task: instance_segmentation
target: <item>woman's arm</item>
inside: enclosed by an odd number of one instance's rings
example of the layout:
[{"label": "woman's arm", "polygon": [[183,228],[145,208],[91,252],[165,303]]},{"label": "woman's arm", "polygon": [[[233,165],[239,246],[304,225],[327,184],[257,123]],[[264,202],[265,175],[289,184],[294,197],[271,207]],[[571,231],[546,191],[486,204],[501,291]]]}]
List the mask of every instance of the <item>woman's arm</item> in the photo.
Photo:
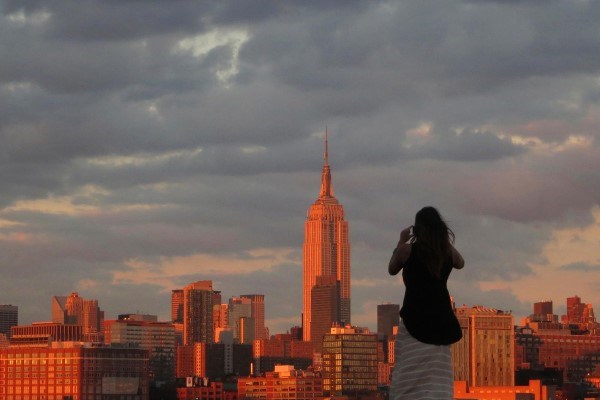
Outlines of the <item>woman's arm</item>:
[{"label": "woman's arm", "polygon": [[411,233],[412,225],[411,227],[406,228],[401,232],[400,239],[397,246],[394,251],[389,263],[388,267],[388,271],[390,275],[396,275],[403,267],[405,263],[409,258],[412,246],[409,242],[410,242],[413,236]]},{"label": "woman's arm", "polygon": [[455,246],[451,246],[452,255],[453,263],[453,267],[457,269],[462,269],[464,266],[464,260],[461,254],[453,247]]}]

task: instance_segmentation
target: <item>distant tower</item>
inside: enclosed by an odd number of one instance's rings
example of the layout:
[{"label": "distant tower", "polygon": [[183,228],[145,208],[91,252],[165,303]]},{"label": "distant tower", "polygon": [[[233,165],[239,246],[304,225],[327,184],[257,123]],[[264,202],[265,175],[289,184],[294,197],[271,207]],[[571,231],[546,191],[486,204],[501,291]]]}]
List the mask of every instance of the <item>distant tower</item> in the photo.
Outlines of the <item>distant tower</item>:
[{"label": "distant tower", "polygon": [[340,283],[333,274],[328,276],[317,276],[316,285],[312,287],[311,294],[312,301],[311,308],[311,312],[312,320],[310,328],[311,330],[310,334],[313,345],[315,351],[321,353],[322,349],[323,336],[331,331],[332,326],[340,323]]},{"label": "distant tower", "polygon": [[177,323],[183,323],[183,289],[176,289],[172,290],[171,299],[171,318],[172,322]]},{"label": "distant tower", "polygon": [[265,326],[265,311],[264,294],[247,294],[239,296],[242,298],[249,298],[251,301],[251,316],[254,320],[255,326],[254,339],[267,339],[266,331]]},{"label": "distant tower", "polygon": [[377,306],[377,333],[386,335],[389,338],[393,336],[393,327],[399,325],[399,316],[400,304],[381,304]]},{"label": "distant tower", "polygon": [[[229,322],[228,320],[229,327],[233,330],[234,340],[238,343],[242,343],[241,332],[241,318],[252,318],[252,299],[245,297],[232,297],[229,299],[228,316]],[[245,329],[246,339],[249,339],[248,327],[250,323],[249,321],[245,321],[246,331]]]},{"label": "distant tower", "polygon": [[71,325],[79,325],[83,326],[83,332],[87,340],[94,341],[100,340],[103,329],[104,312],[98,307],[98,300],[94,299],[86,299],[79,296],[77,292],[72,292],[65,300],[62,296],[53,296],[53,321],[60,322],[60,311],[61,303],[64,299],[64,324]]},{"label": "distant tower", "polygon": [[18,325],[18,306],[8,305],[0,305],[0,333],[10,337],[11,331],[11,327]]},{"label": "distant tower", "polygon": [[214,339],[213,326],[213,298],[212,281],[197,281],[183,288],[183,326],[184,330],[183,337],[184,345],[190,345],[197,342],[212,343]]},{"label": "distant tower", "polygon": [[325,137],[324,165],[322,170],[320,194],[315,203],[310,206],[305,223],[305,238],[303,252],[303,338],[306,342],[311,340],[312,306],[312,288],[316,285],[317,276],[334,276],[336,280],[340,282],[340,321],[341,325],[350,324],[351,309],[350,304],[350,247],[348,233],[348,223],[344,219],[344,212],[343,207],[334,196],[331,180],[331,174],[328,162],[328,139],[326,130]]}]

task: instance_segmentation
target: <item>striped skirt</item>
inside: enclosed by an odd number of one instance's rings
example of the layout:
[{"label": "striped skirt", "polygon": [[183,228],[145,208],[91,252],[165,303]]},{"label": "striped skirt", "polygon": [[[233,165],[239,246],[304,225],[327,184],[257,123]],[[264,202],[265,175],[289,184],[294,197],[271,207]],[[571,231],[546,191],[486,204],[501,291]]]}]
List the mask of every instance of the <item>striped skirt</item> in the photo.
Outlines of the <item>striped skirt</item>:
[{"label": "striped skirt", "polygon": [[390,389],[390,400],[453,400],[453,375],[450,346],[442,346],[426,344],[418,341],[408,333],[402,321],[400,321],[394,349],[395,362]]}]

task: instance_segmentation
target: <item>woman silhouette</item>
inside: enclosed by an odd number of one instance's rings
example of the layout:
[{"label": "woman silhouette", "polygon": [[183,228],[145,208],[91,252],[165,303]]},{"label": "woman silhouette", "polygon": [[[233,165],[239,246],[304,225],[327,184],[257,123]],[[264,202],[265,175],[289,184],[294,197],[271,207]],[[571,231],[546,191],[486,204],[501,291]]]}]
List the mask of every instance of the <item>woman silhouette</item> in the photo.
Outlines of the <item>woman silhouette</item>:
[{"label": "woman silhouette", "polygon": [[400,311],[401,318],[395,343],[395,363],[390,390],[390,399],[399,400],[453,400],[453,372],[449,345],[461,339],[462,332],[453,310],[451,299],[447,287],[447,280],[453,268],[461,269],[464,265],[463,256],[453,247],[454,233],[448,227],[437,210],[432,207],[424,207],[416,214],[414,226],[410,226],[402,230],[399,242],[391,258],[388,269],[389,275],[395,275],[402,270],[402,276],[406,288],[402,307]]}]

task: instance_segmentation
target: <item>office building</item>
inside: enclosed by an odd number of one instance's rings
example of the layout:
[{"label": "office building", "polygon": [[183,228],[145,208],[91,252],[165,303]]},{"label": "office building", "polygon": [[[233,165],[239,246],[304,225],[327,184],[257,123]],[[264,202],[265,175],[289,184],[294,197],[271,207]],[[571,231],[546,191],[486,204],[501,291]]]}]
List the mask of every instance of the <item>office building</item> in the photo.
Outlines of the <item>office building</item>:
[{"label": "office building", "polygon": [[[228,312],[228,323],[229,327],[233,330],[234,335],[234,339],[237,343],[241,343],[242,339],[240,336],[240,320],[243,318],[252,318],[252,301],[250,298],[236,297],[232,297],[229,299]],[[247,339],[255,340],[247,336],[251,333],[246,330]]]},{"label": "office building", "polygon": [[177,323],[183,323],[183,306],[184,298],[183,289],[176,289],[172,290],[171,297],[171,316],[172,322]]},{"label": "office building", "polygon": [[52,322],[61,324],[65,324],[67,316],[66,305],[67,296],[52,296],[51,301],[51,312]]},{"label": "office building", "polygon": [[251,366],[253,361],[251,345],[226,343],[214,343],[210,344],[198,342],[191,345],[178,346],[176,350],[177,357],[176,372],[176,378],[199,377],[214,379],[220,379],[228,375],[234,374],[241,376],[246,376],[250,374]]},{"label": "office building", "polygon": [[11,327],[18,325],[18,306],[10,305],[0,305],[0,334],[3,334],[9,337],[11,332]]},{"label": "office building", "polygon": [[333,326],[338,326],[341,324],[340,313],[340,282],[334,275],[328,275],[324,276],[317,276],[315,285],[311,290],[311,323],[310,327],[311,331],[310,335],[313,346],[315,352],[321,353],[323,337],[325,334],[330,332]]},{"label": "office building", "polygon": [[29,325],[19,325],[11,328],[11,336],[10,341],[11,347],[47,347],[49,343],[54,341],[59,342],[82,342],[85,338],[83,331],[83,326],[79,325],[67,325],[50,322],[40,322]]},{"label": "office building", "polygon": [[389,338],[393,335],[393,330],[394,326],[399,326],[399,319],[400,304],[378,304],[377,307],[377,333],[384,335]]},{"label": "office building", "polygon": [[255,326],[254,339],[263,339],[267,338],[267,334],[265,324],[265,309],[264,294],[247,294],[239,296],[242,298],[251,299],[251,317],[254,321]]},{"label": "office building", "polygon": [[575,296],[567,299],[567,315],[562,317],[563,323],[558,323],[558,316],[553,314],[550,308],[545,310],[548,314],[540,322],[534,303],[534,314],[525,320],[524,326],[515,327],[515,363],[518,376],[525,378],[532,376],[543,376],[548,383],[552,382],[561,386],[565,383],[580,382],[600,364],[600,336],[598,332],[591,305],[582,303],[579,297]]},{"label": "office building", "polygon": [[290,334],[278,334],[269,339],[265,339],[255,340],[253,344],[253,355],[255,364],[254,367],[257,374],[274,371],[276,365],[292,365],[297,369],[306,369],[312,364],[313,358],[313,350],[312,343],[298,340]]},{"label": "office building", "polygon": [[214,339],[213,322],[213,298],[212,281],[198,281],[188,285],[183,288],[184,299],[183,306],[184,315],[183,316],[183,341],[184,345],[190,345],[198,342],[209,343],[213,343]]},{"label": "office building", "polygon": [[514,340],[513,317],[510,313],[481,306],[468,307],[464,306],[456,309],[456,314],[463,332],[463,338],[451,346],[455,381],[466,381],[469,386],[514,386]]},{"label": "office building", "polygon": [[175,375],[175,361],[176,335],[173,323],[157,322],[151,322],[142,320],[128,319],[122,319],[118,320],[104,321],[105,331],[104,341],[106,345],[135,347],[143,349],[148,351],[151,376],[154,382],[162,383],[174,381]]},{"label": "office building", "polygon": [[312,289],[316,285],[317,276],[334,276],[340,283],[340,320],[342,325],[350,324],[351,309],[350,300],[350,249],[348,229],[348,222],[344,220],[344,212],[343,207],[334,196],[331,180],[331,172],[328,160],[328,143],[326,132],[325,139],[324,165],[322,170],[320,194],[316,201],[310,206],[305,223],[305,237],[303,249],[303,302],[302,317],[303,337],[305,341],[311,341],[312,307]]},{"label": "office building", "polygon": [[290,365],[277,365],[274,371],[266,373],[264,376],[248,377],[240,377],[238,380],[238,398],[243,399],[278,400],[294,400],[323,399],[323,380],[321,376],[310,371],[299,370]]},{"label": "office building", "polygon": [[0,398],[4,400],[63,400],[67,399],[78,400],[114,399],[149,400],[148,359],[148,352],[140,349],[95,347],[73,342],[55,342],[45,347],[29,348],[13,347],[0,350]]},{"label": "office building", "polygon": [[322,362],[323,389],[325,396],[367,395],[377,391],[378,375],[377,348],[377,334],[365,333],[355,328],[332,328],[330,333],[323,336]]},{"label": "office building", "polygon": [[77,292],[73,292],[68,296],[53,296],[51,299],[52,322],[60,324],[71,325],[79,325],[83,327],[84,339],[90,342],[101,342],[103,325],[104,313],[98,306],[98,301],[94,299],[87,299],[80,297]]}]

